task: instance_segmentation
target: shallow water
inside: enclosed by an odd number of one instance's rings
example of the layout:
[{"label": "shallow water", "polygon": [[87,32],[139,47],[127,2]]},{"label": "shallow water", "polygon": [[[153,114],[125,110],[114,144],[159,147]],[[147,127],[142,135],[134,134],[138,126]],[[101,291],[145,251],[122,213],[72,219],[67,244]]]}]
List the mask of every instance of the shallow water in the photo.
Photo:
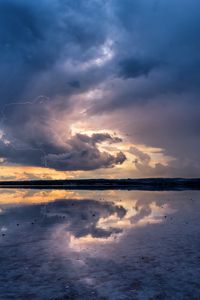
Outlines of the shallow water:
[{"label": "shallow water", "polygon": [[87,299],[105,299],[156,300],[160,299],[183,300],[200,299],[200,192],[191,191],[177,192],[107,191],[86,191],[0,190],[0,300],[15,299],[19,300],[32,299],[36,300]]}]

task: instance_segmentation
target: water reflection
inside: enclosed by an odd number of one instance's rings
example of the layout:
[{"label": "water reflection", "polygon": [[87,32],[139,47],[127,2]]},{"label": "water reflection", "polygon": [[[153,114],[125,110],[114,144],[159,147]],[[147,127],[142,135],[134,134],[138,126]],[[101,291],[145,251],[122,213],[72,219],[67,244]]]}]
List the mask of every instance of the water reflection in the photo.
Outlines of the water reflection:
[{"label": "water reflection", "polygon": [[163,216],[169,213],[173,213],[173,209],[166,203],[161,204],[161,201],[140,198],[142,193],[123,192],[110,191],[112,192],[97,192],[100,194],[96,196],[95,192],[58,191],[54,190],[50,191],[20,190],[2,190],[0,197],[0,210],[1,216],[0,221],[1,231],[8,231],[11,235],[14,228],[13,224],[17,224],[17,227],[28,225],[39,225],[43,227],[54,228],[58,231],[58,226],[62,233],[64,239],[68,233],[68,241],[70,236],[71,241],[77,245],[79,238],[81,244],[85,243],[100,242],[98,241],[108,242],[121,236],[123,232],[131,227],[153,223],[162,222]]},{"label": "water reflection", "polygon": [[[187,299],[187,295],[195,287],[196,295],[200,296],[200,287],[197,279],[200,271],[193,260],[197,256],[200,249],[199,235],[200,231],[199,211],[200,207],[199,192],[164,192],[108,191],[84,191],[0,190],[0,299],[104,299],[173,299],[177,299],[177,293],[181,293],[179,299]],[[188,278],[190,273],[190,281],[185,287],[181,286]],[[180,281],[176,282],[177,275]],[[172,285],[175,292],[172,292]]]}]

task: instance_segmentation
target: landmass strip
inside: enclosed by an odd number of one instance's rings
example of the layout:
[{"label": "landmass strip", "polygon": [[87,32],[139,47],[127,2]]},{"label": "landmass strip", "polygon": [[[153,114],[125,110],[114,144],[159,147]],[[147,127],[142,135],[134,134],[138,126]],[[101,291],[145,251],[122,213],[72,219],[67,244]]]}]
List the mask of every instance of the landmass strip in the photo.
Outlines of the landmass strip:
[{"label": "landmass strip", "polygon": [[133,179],[127,178],[129,179],[84,179],[62,180],[41,180],[19,181],[0,181],[0,188],[19,188],[42,189],[72,189],[101,190],[123,189],[126,190],[188,190],[200,190],[200,178],[188,178],[190,179],[182,178],[151,178],[137,179]]}]

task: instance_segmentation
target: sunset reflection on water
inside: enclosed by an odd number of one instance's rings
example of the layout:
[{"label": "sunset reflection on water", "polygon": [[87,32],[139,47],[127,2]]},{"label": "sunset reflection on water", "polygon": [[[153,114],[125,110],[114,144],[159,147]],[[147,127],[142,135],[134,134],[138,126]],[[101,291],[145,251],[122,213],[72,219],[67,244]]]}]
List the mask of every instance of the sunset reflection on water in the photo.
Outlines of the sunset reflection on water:
[{"label": "sunset reflection on water", "polygon": [[[1,265],[0,278],[0,291],[1,299],[26,299],[27,295],[32,299],[68,299],[94,299],[104,299],[130,299],[136,295],[140,300],[145,293],[157,294],[160,289],[157,274],[164,276],[163,284],[169,285],[169,297],[170,293],[171,280],[176,280],[176,276],[182,278],[179,284],[187,279],[188,273],[182,271],[187,267],[196,276],[199,270],[191,258],[196,254],[199,244],[198,233],[200,232],[198,212],[200,208],[199,193],[190,191],[180,192],[104,191],[24,190],[0,190],[0,261]],[[175,275],[169,280],[168,273],[172,268]],[[140,286],[140,288],[133,288],[133,286]],[[182,259],[182,264],[177,263]]]}]

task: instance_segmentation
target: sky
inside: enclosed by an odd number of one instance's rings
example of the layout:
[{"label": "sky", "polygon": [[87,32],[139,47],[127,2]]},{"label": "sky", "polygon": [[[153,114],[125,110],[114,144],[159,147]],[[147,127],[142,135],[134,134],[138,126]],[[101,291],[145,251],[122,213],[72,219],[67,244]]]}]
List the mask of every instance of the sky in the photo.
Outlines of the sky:
[{"label": "sky", "polygon": [[200,105],[199,101],[200,89],[200,2],[195,0],[39,0],[1,0],[0,7],[0,180],[36,179],[150,177],[199,177],[200,163]]}]

